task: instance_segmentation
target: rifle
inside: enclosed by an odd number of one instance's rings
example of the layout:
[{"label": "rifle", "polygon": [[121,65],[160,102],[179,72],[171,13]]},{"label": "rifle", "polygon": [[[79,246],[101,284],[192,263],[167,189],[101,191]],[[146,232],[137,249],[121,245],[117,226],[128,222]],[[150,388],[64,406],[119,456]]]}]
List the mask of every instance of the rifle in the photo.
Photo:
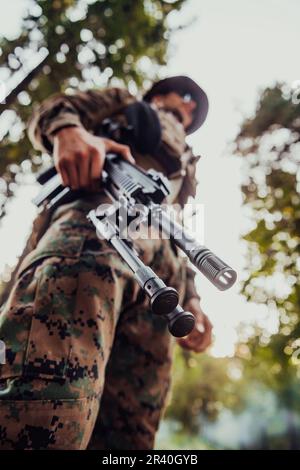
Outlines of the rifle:
[{"label": "rifle", "polygon": [[[171,218],[167,211],[162,208],[162,203],[170,192],[168,180],[163,174],[152,169],[145,171],[139,167],[128,162],[116,154],[110,153],[106,155],[104,168],[101,177],[101,187],[111,200],[112,204],[101,205],[88,213],[87,217],[94,226],[99,237],[107,240],[115,249],[132,271],[137,282],[150,299],[153,314],[163,315],[167,320],[170,333],[174,336],[179,337],[186,336],[194,327],[194,316],[189,312],[185,312],[178,302],[178,293],[174,288],[166,286],[150,267],[145,265],[139,257],[133,245],[132,238],[124,233],[130,223],[138,220],[138,224],[147,222],[159,230],[184,252],[194,266],[204,275],[221,291],[228,289],[235,283],[237,273],[207,248],[198,243],[181,224]],[[42,206],[47,201],[47,208],[55,208],[57,205],[79,196],[80,192],[62,186],[60,176],[56,171],[55,167],[52,167],[38,177],[38,182],[43,184],[42,190],[33,201],[38,206]]]}]

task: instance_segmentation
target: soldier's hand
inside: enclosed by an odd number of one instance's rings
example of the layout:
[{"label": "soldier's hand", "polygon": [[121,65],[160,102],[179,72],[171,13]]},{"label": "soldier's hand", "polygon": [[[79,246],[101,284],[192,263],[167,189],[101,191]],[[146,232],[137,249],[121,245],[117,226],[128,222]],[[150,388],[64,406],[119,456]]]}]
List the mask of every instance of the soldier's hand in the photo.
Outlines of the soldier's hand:
[{"label": "soldier's hand", "polygon": [[196,298],[192,298],[188,303],[184,305],[184,309],[191,312],[195,318],[195,326],[190,334],[183,338],[177,338],[178,344],[185,349],[200,353],[206,350],[210,345],[212,341],[212,325],[208,318],[202,310],[200,306],[200,301]]},{"label": "soldier's hand", "polygon": [[119,154],[125,159],[132,163],[136,162],[135,161],[128,146],[120,144],[112,140],[106,138],[94,136],[83,128],[79,127],[69,127],[61,130],[54,136],[54,147],[53,156],[56,169],[61,176],[64,186],[68,186],[72,189],[87,188],[96,188],[100,176],[105,162],[106,153],[111,151]]}]

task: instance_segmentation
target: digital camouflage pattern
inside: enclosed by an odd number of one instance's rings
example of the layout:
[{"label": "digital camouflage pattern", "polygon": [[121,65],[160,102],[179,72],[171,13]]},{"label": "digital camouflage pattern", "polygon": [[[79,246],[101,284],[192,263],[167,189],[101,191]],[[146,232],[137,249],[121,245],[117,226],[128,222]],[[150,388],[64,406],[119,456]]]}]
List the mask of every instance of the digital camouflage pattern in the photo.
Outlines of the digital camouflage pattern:
[{"label": "digital camouflage pattern", "polygon": [[[38,217],[34,227],[40,226],[33,232],[29,245],[30,249],[19,267],[15,282],[9,296],[0,313],[0,339],[6,343],[6,364],[0,366],[0,449],[153,449],[156,430],[166,404],[170,383],[173,339],[169,333],[165,319],[151,313],[148,299],[136,282],[131,271],[107,242],[97,238],[94,228],[86,218],[87,213],[101,202],[107,201],[102,193],[95,193],[56,208],[46,224]],[[142,259],[169,285],[178,290],[181,304],[193,296],[197,296],[191,273],[168,239],[140,240],[133,242]],[[98,107],[90,103],[87,92],[70,100],[65,97],[55,98],[55,106],[45,103],[34,115],[30,130],[34,144],[51,146],[51,139],[47,130],[63,126],[72,118],[72,124],[90,127]],[[116,99],[118,104],[114,111],[120,112],[120,92],[111,92],[103,97],[99,91],[99,99]],[[195,171],[195,161],[189,165],[189,156],[183,164],[190,180]],[[141,166],[153,165],[150,157],[134,155]],[[174,143],[178,137],[165,139],[166,149],[174,156]],[[173,116],[160,116],[165,128],[171,130]],[[175,181],[182,174],[179,165],[173,173]]]},{"label": "digital camouflage pattern", "polygon": [[[5,341],[7,363],[1,366],[0,417],[0,449],[85,449],[89,442],[92,449],[149,449],[153,447],[154,438],[165,403],[170,384],[172,338],[169,333],[165,319],[152,314],[148,300],[140,289],[128,267],[105,241],[97,239],[93,228],[85,218],[85,211],[74,208],[74,203],[60,207],[53,219],[51,226],[33,252],[26,257],[19,271],[18,279],[0,316],[0,338]],[[168,239],[137,240],[135,244],[143,261],[150,265],[166,283],[177,288],[183,302],[184,292],[184,263],[175,254]],[[63,233],[66,240],[56,242],[56,233]],[[97,420],[100,400],[101,409]]]},{"label": "digital camouflage pattern", "polygon": [[[52,152],[55,133],[64,127],[71,126],[83,127],[89,132],[95,135],[101,135],[103,119],[110,118],[122,124],[126,124],[126,118],[124,114],[125,107],[135,102],[137,98],[132,95],[125,89],[115,87],[106,89],[94,89],[69,95],[65,94],[57,94],[50,97],[36,108],[28,124],[28,134],[35,149],[44,152]],[[159,109],[157,112],[161,127],[161,144],[156,155],[138,154],[134,148],[132,152],[137,164],[145,169],[153,168],[164,173],[168,178],[171,184],[171,197],[166,201],[170,203],[177,203],[183,208],[189,197],[195,197],[197,184],[196,173],[196,165],[200,158],[194,154],[191,148],[185,141],[186,135],[184,128],[169,110]],[[194,285],[194,271],[187,267],[187,297],[199,297]]]}]

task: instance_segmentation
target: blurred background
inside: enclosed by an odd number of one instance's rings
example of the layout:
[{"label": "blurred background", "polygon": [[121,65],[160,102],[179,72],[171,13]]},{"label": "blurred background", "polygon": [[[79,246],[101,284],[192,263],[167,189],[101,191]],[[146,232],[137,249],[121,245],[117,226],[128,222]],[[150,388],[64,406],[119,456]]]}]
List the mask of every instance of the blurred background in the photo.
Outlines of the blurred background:
[{"label": "blurred background", "polygon": [[202,306],[214,325],[214,344],[206,354],[198,355],[177,348],[173,369],[173,387],[169,405],[157,439],[157,449],[300,449],[300,285],[299,281],[300,223],[300,82],[298,52],[300,37],[300,3],[296,0],[115,0],[10,0],[1,11],[0,24],[0,284],[1,305],[9,291],[11,274],[23,249],[36,211],[30,200],[37,192],[34,173],[49,163],[51,157],[34,153],[26,136],[26,123],[34,105],[54,92],[111,86],[128,86],[133,95],[147,89],[156,78],[177,74],[190,75],[208,92],[211,110],[205,125],[187,140],[201,157],[197,169],[198,187],[196,202],[204,206],[204,242],[238,271],[240,281],[228,292],[219,292],[201,276],[197,276],[197,287],[202,299]]}]

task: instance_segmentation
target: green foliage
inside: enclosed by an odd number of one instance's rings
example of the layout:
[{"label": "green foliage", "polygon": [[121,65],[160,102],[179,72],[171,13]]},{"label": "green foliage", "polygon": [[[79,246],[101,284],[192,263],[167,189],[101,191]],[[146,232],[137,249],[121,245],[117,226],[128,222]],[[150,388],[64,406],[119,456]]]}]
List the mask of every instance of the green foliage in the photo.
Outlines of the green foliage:
[{"label": "green foliage", "polygon": [[[25,132],[26,122],[31,114],[34,105],[56,92],[106,86],[110,84],[127,84],[132,92],[141,86],[146,85],[157,76],[161,66],[167,63],[167,49],[170,32],[167,19],[170,12],[179,11],[185,0],[176,0],[172,2],[164,0],[32,0],[23,20],[21,29],[15,39],[0,38],[0,55],[1,59],[0,80],[4,80],[8,85],[18,71],[21,80],[31,68],[36,67],[35,78],[28,83],[24,83],[24,88],[11,105],[9,111],[4,111],[0,117],[0,129],[3,133],[0,148],[1,152],[0,171],[7,183],[15,179],[14,174],[6,167],[12,163],[20,164],[25,158],[32,159],[34,154]],[[11,196],[12,191],[2,180],[4,189],[2,199]],[[46,61],[40,69],[35,62],[40,61],[48,53]],[[0,106],[0,112],[5,109],[5,105]]]},{"label": "green foliage", "polygon": [[275,128],[285,128],[297,131],[299,131],[299,123],[300,105],[295,98],[295,104],[292,103],[293,95],[297,95],[287,86],[279,84],[272,88],[267,88],[261,93],[256,110],[255,115],[250,118],[245,120],[242,124],[240,132],[237,138],[237,143],[241,143],[241,139],[250,138],[254,140],[262,137],[271,130]]},{"label": "green foliage", "polygon": [[[213,421],[217,418],[220,411],[224,408],[229,408],[235,410],[240,410],[243,402],[242,397],[243,386],[239,379],[241,373],[238,361],[227,358],[214,358],[209,355],[188,353],[178,348],[177,347],[175,357],[175,366],[173,369],[173,377],[172,400],[167,412],[166,416],[179,424],[181,432],[189,434],[198,434],[201,429],[201,419]],[[239,375],[234,379],[235,373]]]},{"label": "green foliage", "polygon": [[[296,412],[300,412],[300,397],[299,388],[300,366],[298,350],[300,346],[300,284],[299,280],[300,224],[299,168],[300,154],[300,106],[292,89],[282,85],[277,85],[273,88],[268,88],[262,93],[255,115],[244,122],[236,141],[236,153],[244,158],[245,166],[245,183],[242,188],[245,206],[250,208],[256,227],[243,237],[248,243],[248,264],[249,276],[243,287],[242,292],[248,300],[258,303],[264,303],[278,312],[278,332],[271,336],[266,327],[260,326],[248,344],[249,352],[248,358],[245,362],[250,377],[259,379],[276,391],[280,405]],[[275,284],[276,279],[281,281]]]},{"label": "green foliage", "polygon": [[[243,123],[236,139],[236,154],[243,157],[245,166],[244,173],[245,179],[242,189],[245,205],[252,215],[254,228],[243,237],[248,246],[247,266],[249,275],[241,290],[249,301],[264,304],[278,312],[278,331],[273,336],[263,322],[256,326],[254,333],[247,343],[238,345],[235,359],[216,359],[205,356],[177,356],[172,403],[168,410],[168,417],[182,424],[182,431],[196,435],[201,429],[201,419],[214,420],[222,408],[238,411],[249,406],[246,402],[248,393],[261,384],[275,393],[280,410],[287,410],[291,415],[286,427],[286,437],[277,437],[271,446],[295,448],[295,423],[294,414],[300,413],[300,285],[299,281],[300,215],[299,180],[298,172],[300,157],[300,105],[293,102],[293,90],[278,85],[264,91],[260,98],[255,115]],[[232,380],[231,373],[237,366],[242,374],[241,380]],[[256,442],[255,446],[265,446],[264,442]]]}]

